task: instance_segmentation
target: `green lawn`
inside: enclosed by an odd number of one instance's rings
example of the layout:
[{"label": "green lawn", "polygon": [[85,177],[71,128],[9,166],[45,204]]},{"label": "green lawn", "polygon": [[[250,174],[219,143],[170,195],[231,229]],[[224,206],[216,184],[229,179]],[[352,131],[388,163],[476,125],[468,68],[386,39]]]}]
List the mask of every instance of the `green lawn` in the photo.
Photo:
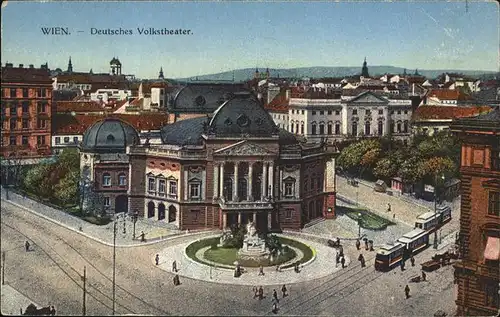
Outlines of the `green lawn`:
[{"label": "green lawn", "polygon": [[[341,213],[356,221],[360,218],[360,223],[361,227],[365,229],[372,230],[384,230],[390,225],[394,225],[395,223],[377,215],[365,209],[361,208],[337,207]],[[362,215],[359,217],[358,213]]]},{"label": "green lawn", "polygon": [[239,259],[237,254],[239,250],[235,248],[217,248],[215,249],[209,249],[205,251],[204,256],[207,260],[219,263],[226,265],[234,265],[234,262],[237,261],[244,267],[259,267],[260,265],[265,266],[272,266],[287,262],[295,257],[296,253],[291,249],[287,254],[277,258],[276,260],[272,262],[267,258],[260,261],[256,261],[249,259]]}]

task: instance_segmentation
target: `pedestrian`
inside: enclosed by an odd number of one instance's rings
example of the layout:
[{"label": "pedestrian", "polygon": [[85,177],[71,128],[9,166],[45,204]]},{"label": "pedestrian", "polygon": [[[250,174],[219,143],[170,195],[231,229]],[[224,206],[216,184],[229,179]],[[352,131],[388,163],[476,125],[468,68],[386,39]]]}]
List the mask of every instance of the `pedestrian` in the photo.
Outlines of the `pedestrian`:
[{"label": "pedestrian", "polygon": [[412,267],[416,266],[415,265],[415,260],[412,254],[410,260]]},{"label": "pedestrian", "polygon": [[173,283],[175,287],[176,286],[180,285],[180,283],[179,276],[176,274],[173,279]]},{"label": "pedestrian", "polygon": [[426,274],[423,270],[422,272],[422,280],[425,281],[426,281]]},{"label": "pedestrian", "polygon": [[340,246],[339,250],[339,254],[342,258],[344,256],[343,249],[343,248],[344,247]]},{"label": "pedestrian", "polygon": [[340,246],[340,238],[338,237],[337,236],[336,241],[337,246]]},{"label": "pedestrian", "polygon": [[359,239],[356,239],[356,246],[357,250],[360,250],[360,244],[361,244]]},{"label": "pedestrian", "polygon": [[261,276],[264,276],[264,270],[262,264],[259,268],[259,274],[257,275]]},{"label": "pedestrian", "polygon": [[401,262],[400,268],[401,266],[401,271],[404,271],[404,268],[405,264],[403,259]]},{"label": "pedestrian", "polygon": [[340,255],[337,251],[336,256],[336,268],[339,263],[340,261]]},{"label": "pedestrian", "polygon": [[365,267],[365,260],[362,254],[360,254],[358,258],[358,259],[361,263],[361,267]]},{"label": "pedestrian", "polygon": [[387,211],[390,212],[391,212],[391,205],[392,204],[388,203],[388,207]]},{"label": "pedestrian", "polygon": [[264,296],[263,297],[264,292],[262,286],[260,286],[258,290],[258,294],[259,300],[262,300]]},{"label": "pedestrian", "polygon": [[159,254],[156,254],[155,261],[156,265],[160,264],[159,263]]},{"label": "pedestrian", "polygon": [[404,289],[406,298],[407,300],[410,296],[410,289],[408,285],[406,285],[405,289]]},{"label": "pedestrian", "polygon": [[344,256],[342,256],[340,261],[341,261],[342,268],[345,268],[345,260]]},{"label": "pedestrian", "polygon": [[284,283],[281,289],[283,298],[287,296],[287,289]]},{"label": "pedestrian", "polygon": [[141,231],[140,238],[141,236],[141,242],[145,242],[145,235],[144,231]]},{"label": "pedestrian", "polygon": [[366,238],[364,239],[365,245],[365,250],[369,250],[369,246],[368,239]]},{"label": "pedestrian", "polygon": [[27,253],[30,249],[30,245],[29,241],[26,241],[25,244],[25,249]]},{"label": "pedestrian", "polygon": [[50,310],[50,314],[51,316],[55,316],[56,315],[56,311],[54,306],[51,306]]},{"label": "pedestrian", "polygon": [[177,268],[177,264],[175,260],[172,262],[172,270],[173,272],[177,272],[178,271]]},{"label": "pedestrian", "polygon": [[393,219],[395,219],[395,212],[393,215]]},{"label": "pedestrian", "polygon": [[278,295],[276,289],[273,289],[273,299],[274,299],[278,302],[279,302]]},{"label": "pedestrian", "polygon": [[253,287],[254,297],[253,297],[254,299],[258,297],[259,295],[259,291],[257,287],[255,287],[257,286]]},{"label": "pedestrian", "polygon": [[275,314],[277,314],[278,310],[278,305],[277,301],[273,300],[272,308],[272,312]]}]

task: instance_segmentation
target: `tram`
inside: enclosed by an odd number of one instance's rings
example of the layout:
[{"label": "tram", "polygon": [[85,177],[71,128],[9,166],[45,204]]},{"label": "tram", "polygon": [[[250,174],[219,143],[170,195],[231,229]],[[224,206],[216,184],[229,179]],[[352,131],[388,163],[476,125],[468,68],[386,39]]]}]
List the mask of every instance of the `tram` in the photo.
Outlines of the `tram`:
[{"label": "tram", "polygon": [[438,229],[446,223],[451,220],[451,208],[448,206],[441,206],[436,209],[436,212],[427,212],[418,216],[415,224],[415,228],[419,228],[431,233]]},{"label": "tram", "polygon": [[429,244],[429,232],[419,228],[417,228],[405,234],[400,238],[396,241],[404,245],[405,249],[405,253],[407,257],[413,255],[426,248]]},{"label": "tram", "polygon": [[386,244],[380,247],[376,254],[375,261],[375,270],[380,271],[388,271],[400,264],[403,259],[405,248],[402,243],[397,242],[393,244]]}]

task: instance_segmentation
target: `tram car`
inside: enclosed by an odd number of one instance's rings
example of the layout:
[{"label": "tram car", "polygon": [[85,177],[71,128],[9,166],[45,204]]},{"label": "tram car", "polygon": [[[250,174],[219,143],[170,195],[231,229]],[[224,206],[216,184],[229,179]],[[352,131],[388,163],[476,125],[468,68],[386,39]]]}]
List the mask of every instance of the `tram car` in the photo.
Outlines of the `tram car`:
[{"label": "tram car", "polygon": [[448,206],[442,206],[437,208],[436,212],[427,212],[423,214],[418,216],[415,224],[415,228],[419,228],[431,233],[438,229],[446,223],[451,220],[451,208]]},{"label": "tram car", "polygon": [[380,271],[388,271],[395,267],[399,265],[403,259],[405,248],[402,243],[397,242],[393,244],[386,244],[380,247],[376,254],[375,261],[375,270]]},{"label": "tram car", "polygon": [[396,241],[404,245],[405,251],[405,258],[409,258],[411,255],[415,254],[424,249],[429,245],[429,232],[419,228],[417,228],[405,234],[400,238]]}]

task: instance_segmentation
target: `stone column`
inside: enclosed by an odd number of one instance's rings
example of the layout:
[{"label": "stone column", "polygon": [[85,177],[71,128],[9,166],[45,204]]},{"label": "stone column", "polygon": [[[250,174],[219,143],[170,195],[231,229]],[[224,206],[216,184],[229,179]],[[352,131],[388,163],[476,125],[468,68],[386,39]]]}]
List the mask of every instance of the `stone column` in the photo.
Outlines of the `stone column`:
[{"label": "stone column", "polygon": [[278,194],[279,199],[283,199],[283,192],[284,190],[282,181],[283,179],[283,169],[281,168],[280,167],[279,174],[278,186],[279,190],[279,196]]},{"label": "stone column", "polygon": [[219,197],[219,163],[214,163],[214,185],[213,194],[213,198],[216,199]]},{"label": "stone column", "polygon": [[270,195],[272,199],[273,197],[274,199],[274,164],[275,163],[271,162],[269,164],[269,183],[268,187],[270,187],[269,197]]},{"label": "stone column", "polygon": [[241,225],[242,219],[242,213],[240,212],[238,212],[238,225]]},{"label": "stone column", "polygon": [[253,220],[252,220],[255,224],[257,220],[257,212],[253,212]]},{"label": "stone column", "polygon": [[184,200],[187,201],[188,199],[189,188],[188,187],[188,171],[186,168],[184,171]]},{"label": "stone column", "polygon": [[267,184],[268,172],[267,174],[268,163],[266,162],[263,163],[262,180],[262,195],[261,200],[265,200],[264,199],[267,195]]},{"label": "stone column", "polygon": [[223,218],[222,216],[223,220],[222,218],[223,223],[222,226],[224,230],[227,226],[227,213],[225,212],[223,212]]},{"label": "stone column", "polygon": [[248,189],[247,200],[249,201],[253,201],[252,193],[253,181],[253,162],[249,162],[248,182]]},{"label": "stone column", "polygon": [[224,172],[225,162],[223,162],[219,165],[220,169],[220,174],[219,179],[220,177],[219,190],[219,195],[220,197],[224,197]]},{"label": "stone column", "polygon": [[234,176],[233,193],[233,201],[238,201],[238,172],[239,162],[235,162],[234,165]]},{"label": "stone column", "polygon": [[268,211],[268,225],[267,223],[268,230],[269,232],[272,228],[272,211]]}]

